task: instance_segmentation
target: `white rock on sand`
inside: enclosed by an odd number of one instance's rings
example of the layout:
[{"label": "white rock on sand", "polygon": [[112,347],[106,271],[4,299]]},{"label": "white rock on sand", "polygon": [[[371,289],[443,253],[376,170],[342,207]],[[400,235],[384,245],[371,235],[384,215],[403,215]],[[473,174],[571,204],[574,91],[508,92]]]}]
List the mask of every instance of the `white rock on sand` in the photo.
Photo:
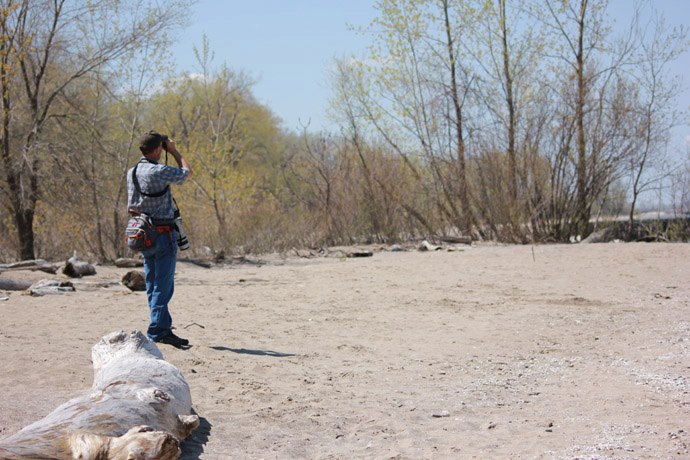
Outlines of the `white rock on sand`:
[{"label": "white rock on sand", "polygon": [[[184,459],[267,458],[652,458],[689,457],[690,351],[690,246],[686,244],[594,244],[582,245],[468,247],[462,252],[377,252],[369,258],[266,258],[265,265],[239,265],[210,269],[179,263],[176,290],[171,309],[178,335],[188,337],[194,346],[188,351],[162,346],[163,355],[187,378],[201,425],[182,446]],[[61,296],[33,297],[11,291],[0,305],[0,364],[1,439],[42,417],[76,392],[90,387],[92,373],[88,350],[99,337],[113,330],[146,330],[148,312],[144,294],[118,286],[78,291]],[[95,280],[119,280],[128,269],[99,266]]]}]

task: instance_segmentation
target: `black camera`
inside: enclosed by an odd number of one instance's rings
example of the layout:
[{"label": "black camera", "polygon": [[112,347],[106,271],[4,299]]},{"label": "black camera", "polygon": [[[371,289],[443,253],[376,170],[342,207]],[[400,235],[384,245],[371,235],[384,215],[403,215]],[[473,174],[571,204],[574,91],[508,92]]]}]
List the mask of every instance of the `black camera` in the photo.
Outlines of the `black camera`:
[{"label": "black camera", "polygon": [[189,249],[190,245],[186,234],[182,226],[180,211],[175,201],[174,218],[174,224],[177,231],[177,243],[180,250],[185,250]]},{"label": "black camera", "polygon": [[162,147],[166,152],[167,150],[167,144],[168,136],[163,134],[161,134],[161,143]]}]

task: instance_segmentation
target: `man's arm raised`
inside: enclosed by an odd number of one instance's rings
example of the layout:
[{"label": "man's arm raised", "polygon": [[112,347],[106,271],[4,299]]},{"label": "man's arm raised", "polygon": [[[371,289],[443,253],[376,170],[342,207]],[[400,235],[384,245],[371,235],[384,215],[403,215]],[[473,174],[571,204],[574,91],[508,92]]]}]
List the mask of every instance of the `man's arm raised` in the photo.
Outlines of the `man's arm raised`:
[{"label": "man's arm raised", "polygon": [[167,151],[172,154],[176,161],[179,167],[188,170],[189,172],[187,179],[191,178],[193,173],[191,167],[184,157],[183,157],[176,148],[174,141],[172,139],[168,139],[166,142]]}]

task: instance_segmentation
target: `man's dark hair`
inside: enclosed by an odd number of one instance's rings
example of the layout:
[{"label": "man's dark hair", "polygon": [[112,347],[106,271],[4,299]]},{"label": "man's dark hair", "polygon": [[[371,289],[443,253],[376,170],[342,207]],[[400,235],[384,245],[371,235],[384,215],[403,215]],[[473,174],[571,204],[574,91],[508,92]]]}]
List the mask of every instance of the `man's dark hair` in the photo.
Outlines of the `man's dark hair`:
[{"label": "man's dark hair", "polygon": [[157,132],[153,130],[141,135],[140,141],[139,148],[143,155],[147,155],[153,152],[157,148],[161,146],[164,136]]}]

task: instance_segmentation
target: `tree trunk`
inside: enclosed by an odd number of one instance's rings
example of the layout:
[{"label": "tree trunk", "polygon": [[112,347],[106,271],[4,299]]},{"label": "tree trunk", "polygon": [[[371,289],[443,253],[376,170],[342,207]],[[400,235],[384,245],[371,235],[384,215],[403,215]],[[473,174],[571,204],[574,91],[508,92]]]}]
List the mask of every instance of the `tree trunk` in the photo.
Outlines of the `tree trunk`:
[{"label": "tree trunk", "polygon": [[34,213],[34,209],[15,209],[14,214],[15,223],[17,231],[19,243],[19,256],[20,260],[30,260],[35,259],[34,246],[34,233],[33,229]]},{"label": "tree trunk", "polygon": [[467,174],[466,169],[462,106],[457,84],[457,65],[449,17],[449,4],[448,0],[443,0],[444,23],[446,30],[446,42],[450,68],[451,85],[450,90],[455,118],[454,123],[456,147],[456,158],[458,170],[458,196],[460,203],[460,207],[463,213],[461,222],[459,222],[459,226],[463,232],[467,233],[471,232],[474,222],[468,197]]},{"label": "tree trunk", "polygon": [[499,0],[499,12],[501,35],[503,61],[504,67],[505,95],[506,103],[508,110],[508,146],[507,151],[509,162],[509,173],[510,199],[514,201],[511,207],[511,214],[514,213],[516,205],[518,201],[518,183],[517,164],[515,144],[515,103],[513,93],[513,79],[510,66],[510,56],[508,44],[508,38],[506,10],[506,0]]},{"label": "tree trunk", "polygon": [[589,212],[587,184],[588,184],[587,171],[586,138],[584,125],[586,92],[584,74],[584,48],[585,18],[587,10],[587,0],[580,0],[580,13],[578,19],[578,45],[576,57],[577,90],[576,113],[577,139],[577,200],[575,221],[577,233],[584,237],[586,235],[589,219]]}]

